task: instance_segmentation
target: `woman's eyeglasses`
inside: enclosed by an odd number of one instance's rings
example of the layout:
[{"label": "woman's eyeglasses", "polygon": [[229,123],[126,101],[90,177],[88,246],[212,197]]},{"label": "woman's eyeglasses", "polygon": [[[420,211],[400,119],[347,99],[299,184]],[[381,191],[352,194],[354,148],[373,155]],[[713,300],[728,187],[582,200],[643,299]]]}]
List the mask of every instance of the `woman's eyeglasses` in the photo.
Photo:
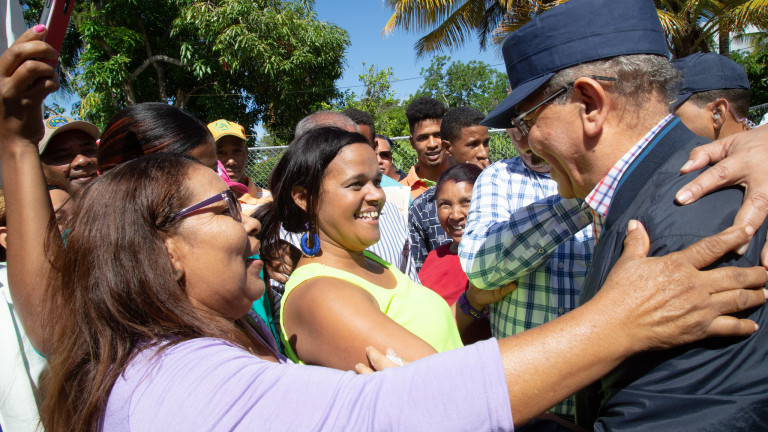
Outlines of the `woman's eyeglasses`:
[{"label": "woman's eyeglasses", "polygon": [[392,152],[390,151],[380,151],[379,153],[378,151],[378,156],[383,159],[392,159]]},{"label": "woman's eyeglasses", "polygon": [[195,211],[222,200],[226,202],[229,212],[233,219],[239,222],[242,222],[241,215],[240,204],[232,191],[228,189],[200,202],[192,205],[183,209],[174,216],[173,219],[179,219]]}]

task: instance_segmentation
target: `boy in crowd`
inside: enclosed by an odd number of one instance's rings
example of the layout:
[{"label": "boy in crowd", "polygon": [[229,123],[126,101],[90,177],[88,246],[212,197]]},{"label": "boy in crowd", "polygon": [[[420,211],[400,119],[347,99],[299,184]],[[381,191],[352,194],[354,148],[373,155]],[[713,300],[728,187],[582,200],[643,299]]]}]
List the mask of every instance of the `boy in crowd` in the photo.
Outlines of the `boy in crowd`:
[{"label": "boy in crowd", "polygon": [[439,101],[430,97],[419,97],[411,102],[406,109],[406,115],[411,133],[410,142],[417,155],[417,164],[411,167],[406,178],[399,182],[410,188],[413,200],[434,185],[442,172],[450,166],[442,147],[440,131],[442,118],[446,111],[445,105]]},{"label": "boy in crowd", "polygon": [[[441,144],[448,166],[464,163],[472,163],[484,169],[490,164],[489,155],[489,137],[488,128],[480,124],[484,117],[483,113],[475,108],[467,107],[457,107],[446,112],[440,127]],[[431,187],[415,199],[409,210],[409,235],[411,246],[410,252],[416,266],[420,270],[429,252],[451,241],[450,237],[446,234],[438,220],[435,199],[435,188]]]}]

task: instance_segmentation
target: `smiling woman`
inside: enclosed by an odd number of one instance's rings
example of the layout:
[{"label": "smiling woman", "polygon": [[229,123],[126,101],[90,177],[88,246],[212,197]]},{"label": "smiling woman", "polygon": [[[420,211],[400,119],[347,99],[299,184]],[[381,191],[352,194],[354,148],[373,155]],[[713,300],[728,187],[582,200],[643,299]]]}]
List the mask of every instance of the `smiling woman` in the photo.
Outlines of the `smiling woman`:
[{"label": "smiling woman", "polygon": [[[301,258],[287,285],[282,301],[281,323],[287,354],[295,360],[347,370],[366,360],[365,348],[371,345],[383,350],[390,347],[408,358],[414,359],[462,346],[452,311],[444,301],[432,291],[411,281],[388,263],[364,250],[379,240],[378,217],[386,198],[380,185],[381,175],[375,153],[362,135],[333,128],[318,128],[307,133],[293,142],[273,172],[269,185],[275,200],[262,214],[274,214],[287,231],[299,233],[307,228],[318,235],[321,247],[318,254]],[[272,245],[279,240],[279,229],[274,220],[265,219],[264,257],[270,257]]]}]

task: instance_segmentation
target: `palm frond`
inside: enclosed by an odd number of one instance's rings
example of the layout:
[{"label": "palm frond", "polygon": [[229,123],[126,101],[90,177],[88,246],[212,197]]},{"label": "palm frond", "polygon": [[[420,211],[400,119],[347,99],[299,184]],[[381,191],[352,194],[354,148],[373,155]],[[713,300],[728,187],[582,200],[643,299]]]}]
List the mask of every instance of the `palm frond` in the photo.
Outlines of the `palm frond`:
[{"label": "palm frond", "polygon": [[472,33],[484,16],[485,10],[483,2],[467,1],[451,14],[439,25],[436,28],[420,39],[413,45],[418,58],[428,53],[442,50],[451,50],[461,46]]},{"label": "palm frond", "polygon": [[479,40],[480,49],[484,51],[487,47],[488,41],[494,30],[504,19],[507,13],[507,11],[505,7],[497,1],[491,1],[484,13],[481,21],[476,29],[476,34]]},{"label": "palm frond", "polygon": [[768,0],[748,0],[737,6],[731,11],[730,16],[732,20],[732,28],[735,30],[743,30],[750,25],[753,25],[764,30],[768,29]]},{"label": "palm frond", "polygon": [[394,12],[383,29],[382,34],[387,35],[391,34],[397,27],[405,31],[423,32],[431,29],[438,25],[450,17],[461,4],[472,3],[472,0],[385,0],[385,4],[394,10]]},{"label": "palm frond", "polygon": [[505,19],[496,28],[493,32],[493,44],[500,45],[507,36],[517,30],[532,19],[537,15],[563,3],[569,0],[531,1],[533,0],[510,0],[506,2],[507,7],[512,7],[512,9],[508,9]]}]

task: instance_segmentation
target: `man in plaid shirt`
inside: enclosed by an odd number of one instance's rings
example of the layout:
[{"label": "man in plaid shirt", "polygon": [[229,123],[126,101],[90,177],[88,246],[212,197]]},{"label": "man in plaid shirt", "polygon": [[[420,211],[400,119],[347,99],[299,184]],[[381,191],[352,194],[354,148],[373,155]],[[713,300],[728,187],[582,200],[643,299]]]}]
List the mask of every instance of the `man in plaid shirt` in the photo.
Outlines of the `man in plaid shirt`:
[{"label": "man in plaid shirt", "polygon": [[[564,199],[557,195],[557,184],[549,176],[550,166],[541,158],[533,154],[527,144],[527,139],[514,129],[507,130],[520,157],[496,162],[486,168],[475,183],[465,232],[459,247],[459,254],[462,266],[472,284],[482,289],[496,289],[518,280],[518,288],[502,300],[490,306],[491,329],[494,337],[501,338],[541,325],[577,307],[580,294],[592,256],[593,242],[590,214],[582,209],[580,201]],[[553,408],[553,412],[571,419],[574,415],[574,400],[570,398]]]}]

